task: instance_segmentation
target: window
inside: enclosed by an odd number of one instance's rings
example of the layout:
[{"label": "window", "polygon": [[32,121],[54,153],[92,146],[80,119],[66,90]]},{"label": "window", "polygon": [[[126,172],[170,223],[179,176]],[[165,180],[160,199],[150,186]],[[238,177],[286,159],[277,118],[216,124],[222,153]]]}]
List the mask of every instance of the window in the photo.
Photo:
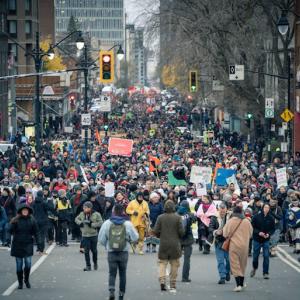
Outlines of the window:
[{"label": "window", "polygon": [[17,21],[15,20],[11,20],[9,21],[8,22],[8,33],[13,37],[17,37]]},{"label": "window", "polygon": [[25,0],[25,15],[27,16],[32,14],[32,1],[30,0]]},{"label": "window", "polygon": [[17,6],[16,1],[18,0],[8,0],[8,13],[11,14],[16,14]]},{"label": "window", "polygon": [[18,55],[17,50],[17,45],[15,44],[9,44],[8,47],[8,53],[12,52],[13,53],[15,62],[17,62],[17,53]]},{"label": "window", "polygon": [[25,29],[26,37],[28,38],[32,36],[32,22],[28,20],[26,21],[25,22]]}]

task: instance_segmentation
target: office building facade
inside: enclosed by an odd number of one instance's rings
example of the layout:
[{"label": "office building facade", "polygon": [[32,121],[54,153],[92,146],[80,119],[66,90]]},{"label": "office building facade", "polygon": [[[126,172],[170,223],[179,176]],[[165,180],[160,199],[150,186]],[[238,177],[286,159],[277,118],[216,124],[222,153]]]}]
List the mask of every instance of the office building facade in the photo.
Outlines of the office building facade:
[{"label": "office building facade", "polygon": [[67,31],[70,18],[72,16],[80,23],[80,29],[84,32],[89,32],[91,38],[98,41],[98,47],[108,48],[118,44],[123,44],[124,36],[124,0],[56,0],[55,4],[56,30],[56,35],[61,35]]}]

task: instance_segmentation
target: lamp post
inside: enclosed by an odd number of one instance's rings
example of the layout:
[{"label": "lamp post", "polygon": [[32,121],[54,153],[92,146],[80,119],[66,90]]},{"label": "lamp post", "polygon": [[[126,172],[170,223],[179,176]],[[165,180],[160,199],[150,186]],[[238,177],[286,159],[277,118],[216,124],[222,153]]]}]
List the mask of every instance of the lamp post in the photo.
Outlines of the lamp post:
[{"label": "lamp post", "polygon": [[[280,18],[277,23],[277,28],[280,34],[283,36],[287,34],[289,30],[289,24],[285,11],[282,11],[281,17]],[[290,92],[291,84],[291,60],[289,52],[287,54],[287,78],[286,76],[288,83],[288,92],[287,90],[288,101],[287,105],[289,110],[291,110],[291,90]],[[288,125],[287,139],[288,145],[288,152],[290,156],[293,154],[292,147],[292,136],[291,123],[289,120]]]}]

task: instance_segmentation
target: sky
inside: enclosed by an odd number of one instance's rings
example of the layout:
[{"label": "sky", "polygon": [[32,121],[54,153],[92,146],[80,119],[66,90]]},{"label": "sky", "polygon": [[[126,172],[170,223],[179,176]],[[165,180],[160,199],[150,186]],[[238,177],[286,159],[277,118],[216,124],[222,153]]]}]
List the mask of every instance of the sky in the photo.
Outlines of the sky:
[{"label": "sky", "polygon": [[128,16],[128,22],[130,23],[134,23],[137,15],[138,15],[139,11],[141,8],[141,6],[139,6],[139,2],[141,3],[144,1],[142,0],[124,0],[125,2],[125,9]]}]

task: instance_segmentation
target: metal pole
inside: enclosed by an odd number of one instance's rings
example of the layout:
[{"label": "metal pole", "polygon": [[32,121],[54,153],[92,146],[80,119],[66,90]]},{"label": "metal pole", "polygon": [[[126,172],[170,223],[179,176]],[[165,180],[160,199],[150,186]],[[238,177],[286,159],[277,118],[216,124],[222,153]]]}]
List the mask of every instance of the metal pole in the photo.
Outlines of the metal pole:
[{"label": "metal pole", "polygon": [[[291,112],[291,90],[290,92],[291,86],[291,61],[290,54],[288,54],[287,62],[288,64],[288,108]],[[292,152],[292,133],[291,126],[291,122],[292,121],[288,122],[288,151],[289,157],[291,157],[293,153]]]},{"label": "metal pole", "polygon": [[[41,129],[40,122],[41,114],[40,93],[40,76],[36,74],[36,95],[34,104],[35,114],[35,133],[36,147],[36,151],[39,151],[41,146]],[[39,32],[36,32],[36,47],[34,55],[36,73],[40,73],[41,59],[40,55],[39,38]]]},{"label": "metal pole", "polygon": [[[88,113],[88,61],[87,48],[88,47],[84,46],[84,80],[85,84],[84,101],[84,109],[85,113]],[[88,146],[88,126],[85,126],[85,149],[87,152]]]}]

